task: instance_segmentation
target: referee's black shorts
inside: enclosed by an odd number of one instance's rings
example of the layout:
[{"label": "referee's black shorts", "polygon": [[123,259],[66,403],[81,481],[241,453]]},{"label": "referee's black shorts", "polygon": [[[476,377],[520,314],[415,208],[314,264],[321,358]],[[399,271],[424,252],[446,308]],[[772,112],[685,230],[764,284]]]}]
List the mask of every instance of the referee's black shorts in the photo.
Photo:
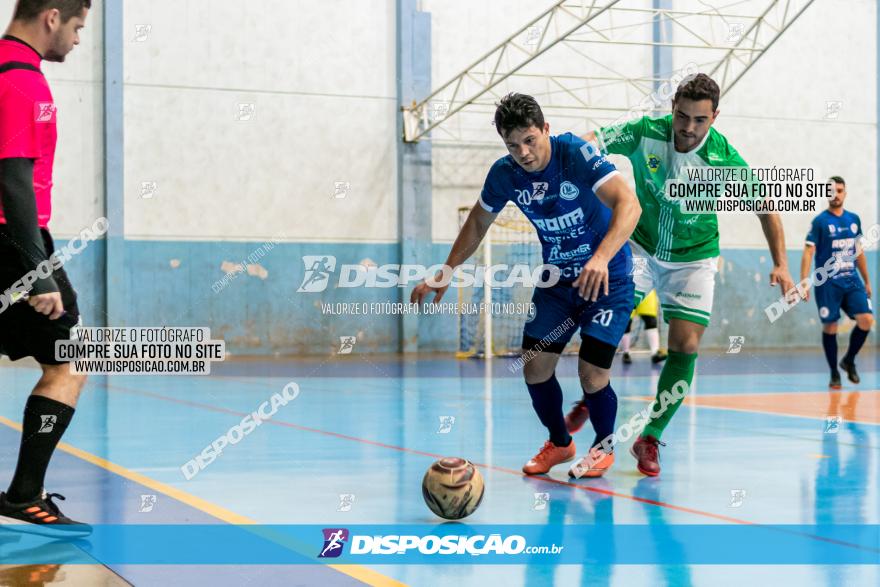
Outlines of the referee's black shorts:
[{"label": "referee's black shorts", "polygon": [[[65,313],[55,321],[36,311],[23,299],[9,306],[0,313],[0,354],[7,355],[13,361],[29,356],[46,365],[56,365],[68,362],[55,360],[55,340],[69,340],[71,328],[77,325],[79,318],[79,311],[76,300],[77,296],[64,269],[60,268],[53,272],[53,277],[59,288]],[[13,247],[5,226],[0,224],[0,294],[4,294],[12,285],[23,277],[27,271],[20,259],[19,251]],[[51,236],[47,230],[40,229],[47,255],[54,253],[54,244]]]}]

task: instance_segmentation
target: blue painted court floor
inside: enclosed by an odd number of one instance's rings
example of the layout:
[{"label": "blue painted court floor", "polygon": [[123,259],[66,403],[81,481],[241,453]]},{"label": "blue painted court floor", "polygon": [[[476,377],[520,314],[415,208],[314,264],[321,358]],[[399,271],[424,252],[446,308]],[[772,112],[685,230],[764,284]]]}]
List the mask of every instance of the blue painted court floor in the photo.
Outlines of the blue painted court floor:
[{"label": "blue painted court floor", "polygon": [[[880,585],[874,540],[833,544],[822,534],[802,537],[818,562],[835,548],[854,549],[876,564],[738,564],[736,542],[729,544],[731,556],[706,565],[677,537],[677,529],[710,525],[741,529],[754,526],[865,527],[873,533],[880,523],[878,480],[880,382],[876,349],[864,348],[859,359],[862,383],[829,393],[823,357],[818,353],[701,354],[694,388],[663,437],[661,477],[650,479],[637,472],[626,441],[616,452],[616,464],[603,479],[571,481],[563,464],[545,476],[525,478],[519,470],[546,439],[519,374],[510,370],[511,360],[457,360],[439,357],[397,358],[349,355],[310,360],[229,360],[204,377],[91,376],[47,477],[47,490],[65,494],[65,514],[100,525],[309,525],[331,528],[381,526],[452,528],[430,513],[421,496],[421,478],[433,459],[460,455],[476,464],[487,486],[483,503],[461,528],[515,525],[553,537],[559,528],[580,527],[599,533],[633,526],[642,538],[614,541],[615,558],[522,564],[434,564],[414,559],[412,564],[356,563],[344,557],[341,565],[318,564],[322,538],[289,547],[299,562],[286,565],[229,560],[222,564],[138,564],[137,560],[101,560],[96,545],[53,544],[52,559],[26,569],[9,561],[27,548],[27,541],[10,533],[0,534],[0,581],[59,583],[59,568],[73,585],[86,555],[122,584],[149,585],[487,585],[765,585]],[[21,408],[39,374],[34,365],[0,363],[0,477],[8,480],[15,465]],[[620,399],[618,425],[648,404],[660,372],[642,355],[629,367],[615,363],[612,383]],[[300,387],[299,396],[199,467],[197,456],[292,381]],[[579,398],[575,357],[563,357],[558,373],[568,403]],[[619,564],[648,557],[647,550],[663,553],[655,564]],[[586,429],[574,437],[582,455],[593,435]],[[788,543],[781,537],[776,547],[781,561]]]}]

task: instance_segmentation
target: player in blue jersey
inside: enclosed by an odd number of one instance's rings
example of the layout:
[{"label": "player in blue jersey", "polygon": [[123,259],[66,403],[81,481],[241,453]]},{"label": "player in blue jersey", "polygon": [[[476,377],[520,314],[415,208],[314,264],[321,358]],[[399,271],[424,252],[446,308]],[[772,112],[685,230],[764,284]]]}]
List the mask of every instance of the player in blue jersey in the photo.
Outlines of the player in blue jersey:
[{"label": "player in blue jersey", "polygon": [[[855,384],[860,381],[855,364],[855,357],[867,338],[874,320],[870,300],[872,294],[865,255],[858,245],[859,238],[863,235],[859,217],[843,208],[846,192],[845,180],[837,175],[830,179],[834,193],[827,210],[815,217],[806,239],[801,265],[801,282],[808,278],[811,262],[815,254],[816,277],[815,296],[823,331],[822,343],[831,373],[829,386],[834,389],[841,389],[841,379],[838,367],[837,331],[841,308],[857,322],[851,334],[849,347],[839,365],[847,374],[849,380]],[[827,272],[827,279],[822,279],[818,272],[832,256],[837,270]],[[856,268],[861,275],[861,281],[856,273]],[[806,297],[810,294],[807,288]]]},{"label": "player in blue jersey", "polygon": [[[533,224],[542,245],[543,262],[558,269],[558,282],[551,287],[536,287],[533,298],[535,314],[525,325],[523,337],[524,375],[533,406],[542,424],[549,430],[549,439],[522,470],[529,475],[548,473],[552,466],[575,459],[577,449],[570,434],[578,431],[589,418],[597,435],[586,456],[570,468],[571,477],[599,477],[614,463],[613,447],[608,440],[613,432],[618,400],[610,384],[610,366],[633,307],[634,286],[631,276],[631,256],[627,240],[636,226],[641,210],[636,197],[614,166],[589,144],[569,133],[552,137],[539,105],[531,96],[510,93],[496,106],[495,127],[510,152],[491,167],[478,202],[474,205],[447,258],[446,265],[454,269],[474,253],[499,212],[512,200]],[[563,415],[563,392],[554,372],[561,353],[577,328],[581,334],[579,373],[583,395],[568,416]],[[435,292],[434,303],[439,302],[449,284],[422,283],[413,290],[411,301],[420,303],[431,291]]]}]

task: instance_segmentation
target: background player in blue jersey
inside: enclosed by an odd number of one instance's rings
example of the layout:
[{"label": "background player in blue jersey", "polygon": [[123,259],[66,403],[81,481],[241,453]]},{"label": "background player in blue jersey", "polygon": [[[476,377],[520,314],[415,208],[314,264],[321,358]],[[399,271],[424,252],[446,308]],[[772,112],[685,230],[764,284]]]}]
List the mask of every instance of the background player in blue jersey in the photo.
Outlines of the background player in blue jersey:
[{"label": "background player in blue jersey", "polygon": [[[806,239],[801,265],[801,281],[807,279],[814,254],[816,268],[823,267],[830,257],[836,257],[837,272],[815,287],[815,296],[823,331],[823,347],[831,372],[829,387],[836,389],[841,388],[841,378],[837,366],[837,334],[841,308],[857,323],[850,336],[849,348],[839,364],[846,372],[851,383],[859,383],[859,378],[855,365],[855,357],[868,336],[873,320],[870,298],[872,294],[865,255],[858,247],[858,239],[863,235],[859,216],[843,209],[846,192],[845,180],[837,175],[830,179],[834,195],[827,210],[819,214],[813,221]],[[856,267],[864,282],[855,274]]]},{"label": "background player in blue jersey", "polygon": [[[610,384],[610,366],[633,307],[634,287],[631,274],[631,257],[627,241],[642,211],[635,196],[613,165],[589,144],[569,133],[551,137],[540,107],[531,95],[509,94],[496,107],[495,126],[510,153],[492,165],[477,204],[472,209],[445,263],[455,269],[475,252],[495,217],[512,200],[535,226],[542,248],[544,263],[558,267],[559,281],[555,286],[534,290],[535,317],[526,324],[523,337],[524,376],[536,413],[549,432],[549,439],[523,469],[526,474],[545,474],[555,465],[575,459],[576,448],[571,436],[590,418],[597,435],[588,454],[571,468],[570,476],[600,477],[614,461],[613,452],[607,442],[604,450],[597,445],[613,433],[618,400]],[[578,327],[581,333],[579,375],[584,396],[566,417],[563,413],[563,394],[554,372],[561,352]],[[433,290],[438,303],[449,285],[422,283],[412,292],[411,301],[420,303]]]}]

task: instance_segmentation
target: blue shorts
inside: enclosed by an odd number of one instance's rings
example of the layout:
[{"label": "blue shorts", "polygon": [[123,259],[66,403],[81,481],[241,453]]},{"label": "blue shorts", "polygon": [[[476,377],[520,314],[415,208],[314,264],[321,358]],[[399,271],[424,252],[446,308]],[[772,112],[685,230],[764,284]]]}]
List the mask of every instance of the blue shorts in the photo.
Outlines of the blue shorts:
[{"label": "blue shorts", "polygon": [[572,287],[570,283],[560,283],[550,288],[536,288],[533,295],[534,312],[524,326],[524,337],[549,341],[548,350],[562,348],[569,342],[576,329],[580,328],[581,338],[592,337],[611,345],[616,348],[627,326],[630,315],[634,307],[634,284],[630,276],[625,279],[609,283],[609,294],[600,296],[597,301],[591,302],[580,297],[577,288]]},{"label": "blue shorts", "polygon": [[823,284],[814,288],[814,295],[819,311],[820,320],[824,324],[837,322],[840,318],[841,308],[849,317],[854,319],[857,314],[872,313],[871,303],[867,295],[864,285],[860,279],[854,277],[829,280]]}]

